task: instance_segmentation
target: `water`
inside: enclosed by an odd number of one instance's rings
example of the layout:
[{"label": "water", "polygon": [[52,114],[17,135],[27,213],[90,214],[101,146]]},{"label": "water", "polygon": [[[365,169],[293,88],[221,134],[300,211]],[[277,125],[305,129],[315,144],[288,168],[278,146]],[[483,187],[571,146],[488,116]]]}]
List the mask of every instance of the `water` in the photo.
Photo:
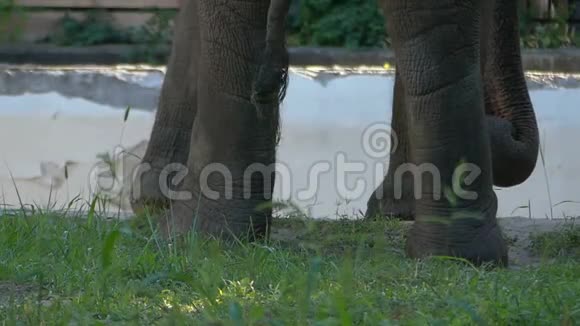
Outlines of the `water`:
[{"label": "water", "polygon": [[[120,143],[124,149],[131,149],[137,156],[142,155],[154,118],[154,111],[163,75],[157,70],[145,71],[88,69],[78,71],[14,70],[10,75],[0,73],[0,95],[0,182],[4,203],[17,208],[19,201],[14,190],[13,177],[24,203],[42,205],[50,200],[65,203],[78,194],[87,199],[95,188],[91,180],[98,155],[107,152],[112,153]],[[355,216],[365,211],[367,199],[381,179],[388,160],[385,149],[373,149],[368,132],[389,126],[393,79],[389,72],[372,71],[361,74],[339,71],[332,74],[303,69],[292,71],[287,97],[282,110],[282,138],[279,149],[279,175],[275,190],[275,199],[292,201],[315,217]],[[497,189],[500,216],[530,216],[535,218],[573,216],[580,216],[580,176],[580,155],[576,143],[580,136],[580,90],[575,76],[530,75],[528,79],[540,127],[544,160],[539,159],[537,167],[530,179],[521,185],[510,189]],[[128,121],[123,121],[126,105],[133,105]],[[128,209],[127,202],[118,201],[122,209]],[[135,158],[124,164],[137,164]],[[28,88],[27,80],[35,83]],[[119,158],[111,154],[113,160]]]}]

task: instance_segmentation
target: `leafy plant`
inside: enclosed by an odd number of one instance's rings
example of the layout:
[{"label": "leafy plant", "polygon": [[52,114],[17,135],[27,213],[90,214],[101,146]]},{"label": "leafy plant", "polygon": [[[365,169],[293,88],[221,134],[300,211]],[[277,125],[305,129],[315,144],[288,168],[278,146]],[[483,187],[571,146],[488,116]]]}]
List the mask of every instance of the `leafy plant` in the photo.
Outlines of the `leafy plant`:
[{"label": "leafy plant", "polygon": [[71,16],[67,13],[61,21],[57,33],[48,37],[47,41],[62,46],[87,46],[103,44],[126,43],[130,43],[130,35],[125,31],[114,28],[110,14],[105,11],[97,10],[89,11],[84,20],[79,20]]},{"label": "leafy plant", "polygon": [[112,17],[109,12],[98,10],[93,10],[88,13],[84,19],[78,19],[67,14],[61,21],[57,32],[43,41],[62,46],[89,46],[107,44],[133,44],[140,45],[130,54],[128,59],[132,61],[143,61],[153,63],[157,63],[164,62],[166,53],[165,49],[171,42],[173,31],[173,19],[175,15],[175,11],[161,10],[154,12],[153,16],[142,26],[122,29],[115,26]]},{"label": "leafy plant", "polygon": [[345,47],[349,48],[370,47],[379,47],[384,44],[385,34],[384,19],[375,0],[300,0],[293,3],[294,7],[289,19],[289,28],[291,33],[290,42],[301,45]]},{"label": "leafy plant", "polygon": [[17,40],[20,38],[22,31],[22,26],[25,18],[23,9],[16,5],[15,0],[0,0],[0,42],[6,42],[4,41],[12,42]]},{"label": "leafy plant", "polygon": [[86,46],[104,44],[150,44],[171,43],[173,13],[168,11],[160,11],[155,13],[143,26],[131,28],[121,29],[115,26],[111,15],[107,11],[97,10],[93,10],[88,12],[85,18],[80,20],[66,14],[61,21],[57,33],[44,40],[49,42],[64,46]]},{"label": "leafy plant", "polygon": [[557,10],[555,16],[548,22],[539,22],[534,19],[534,15],[531,11],[524,8],[520,8],[520,23],[519,21],[521,46],[527,48],[555,48],[568,47],[577,45],[577,41],[573,36],[572,30],[568,21],[570,14],[563,10]]},{"label": "leafy plant", "polygon": [[[292,0],[288,21],[288,42],[290,46],[324,46],[354,48],[381,47],[388,47],[390,43],[385,28],[384,18],[375,0]],[[86,46],[102,44],[139,44],[129,56],[128,60],[155,63],[163,63],[166,59],[173,34],[175,10],[157,10],[147,23],[142,26],[125,29],[115,27],[111,15],[105,11],[92,11],[83,19],[77,19],[67,15],[61,22],[59,31],[45,41],[65,46]],[[573,33],[568,22],[568,8],[561,8],[550,22],[539,22],[533,18],[534,14],[529,10],[521,7],[519,26],[522,47],[531,48],[556,48],[578,45],[580,41]],[[0,0],[0,31],[4,31],[1,22],[6,20],[2,15],[12,10],[14,0]]]},{"label": "leafy plant", "polygon": [[148,20],[145,25],[129,30],[130,38],[132,43],[141,44],[155,44],[170,43],[173,35],[174,19],[176,12],[172,10],[157,10],[154,14],[151,19]]},{"label": "leafy plant", "polygon": [[159,64],[165,62],[168,51],[164,51],[171,42],[173,36],[175,11],[163,10],[158,10],[153,16],[145,25],[135,28],[130,31],[132,43],[141,45],[131,53],[129,60],[133,61],[142,61]]}]

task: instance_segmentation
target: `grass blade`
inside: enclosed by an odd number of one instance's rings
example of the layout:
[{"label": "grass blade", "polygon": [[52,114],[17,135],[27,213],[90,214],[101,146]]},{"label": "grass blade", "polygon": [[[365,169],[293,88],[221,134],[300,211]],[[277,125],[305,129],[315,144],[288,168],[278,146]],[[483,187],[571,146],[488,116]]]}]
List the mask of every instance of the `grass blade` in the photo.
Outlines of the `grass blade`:
[{"label": "grass blade", "polygon": [[103,247],[102,256],[102,265],[103,269],[105,269],[109,267],[112,263],[114,246],[116,241],[120,234],[119,230],[115,230],[110,233],[109,234],[105,240]]}]

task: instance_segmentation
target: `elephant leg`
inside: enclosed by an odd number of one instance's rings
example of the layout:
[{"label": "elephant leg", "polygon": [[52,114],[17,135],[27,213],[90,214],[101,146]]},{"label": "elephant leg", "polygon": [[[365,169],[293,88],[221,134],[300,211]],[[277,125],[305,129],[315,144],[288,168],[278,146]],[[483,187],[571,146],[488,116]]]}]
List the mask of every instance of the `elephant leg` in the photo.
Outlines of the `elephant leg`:
[{"label": "elephant leg", "polygon": [[520,44],[518,24],[518,5],[517,1],[501,0],[490,0],[485,2],[483,11],[481,44],[482,54],[481,64],[482,68],[488,128],[492,147],[492,160],[494,184],[503,187],[514,186],[523,182],[530,176],[536,165],[539,148],[539,134],[536,118],[527,87],[521,60]]},{"label": "elephant leg", "polygon": [[409,162],[407,121],[405,105],[405,96],[403,87],[398,72],[395,77],[395,82],[393,99],[392,118],[391,128],[396,138],[396,143],[393,143],[394,149],[389,158],[389,165],[387,173],[382,183],[375,191],[368,200],[367,205],[366,218],[391,217],[407,220],[414,219],[413,178],[408,174],[403,174],[399,180],[395,180],[395,173],[398,167]]},{"label": "elephant leg", "polygon": [[170,164],[176,164],[185,165],[188,158],[191,132],[197,109],[197,83],[199,52],[199,27],[197,15],[197,0],[186,0],[178,15],[171,54],[161,91],[160,98],[155,120],[146,151],[141,163],[134,172],[131,201],[134,212],[140,212],[146,208],[156,210],[169,207],[169,202],[162,185],[172,186],[172,177],[161,172]]},{"label": "elephant leg", "polygon": [[[182,233],[192,229],[226,239],[238,238],[253,239],[267,236],[271,218],[271,201],[274,183],[274,174],[279,117],[279,93],[277,88],[269,95],[254,89],[259,82],[258,77],[265,66],[262,60],[267,41],[266,34],[270,0],[231,1],[227,0],[199,0],[201,42],[201,56],[198,89],[198,112],[193,126],[188,164],[188,173],[183,182],[184,197],[172,201],[172,207],[161,229],[167,235]],[[276,84],[280,85],[281,81],[276,79]],[[268,76],[276,75],[264,72]]]},{"label": "elephant leg", "polygon": [[413,131],[409,136],[409,150],[410,164],[407,173],[412,173],[415,178],[420,178],[415,189],[415,220],[407,239],[407,255],[417,258],[434,255],[462,257],[475,263],[492,262],[507,265],[507,249],[496,220],[497,198],[492,188],[491,151],[485,120],[483,88],[481,77],[480,60],[479,24],[483,0],[448,1],[402,0],[385,0],[386,19],[396,54],[396,63],[404,86],[408,129]]}]

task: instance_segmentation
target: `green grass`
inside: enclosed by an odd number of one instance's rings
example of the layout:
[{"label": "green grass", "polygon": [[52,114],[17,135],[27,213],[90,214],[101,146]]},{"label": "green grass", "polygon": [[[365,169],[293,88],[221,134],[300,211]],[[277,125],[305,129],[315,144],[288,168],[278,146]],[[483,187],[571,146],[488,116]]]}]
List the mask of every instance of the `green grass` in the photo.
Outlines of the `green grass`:
[{"label": "green grass", "polygon": [[575,257],[580,259],[580,227],[575,227],[569,226],[558,232],[550,232],[538,235],[532,236],[532,247],[533,251],[540,255],[556,257],[560,256],[567,257]]},{"label": "green grass", "polygon": [[126,222],[64,218],[44,215],[31,217],[0,217],[0,319],[6,325],[119,324],[266,325],[540,325],[552,324],[572,325],[580,322],[580,262],[577,258],[560,255],[551,263],[535,267],[484,270],[446,259],[412,260],[403,257],[403,243],[406,225],[390,221],[365,222],[361,221],[316,222],[293,219],[276,220],[275,242],[232,246],[191,235],[171,245],[157,238],[145,218]]}]

